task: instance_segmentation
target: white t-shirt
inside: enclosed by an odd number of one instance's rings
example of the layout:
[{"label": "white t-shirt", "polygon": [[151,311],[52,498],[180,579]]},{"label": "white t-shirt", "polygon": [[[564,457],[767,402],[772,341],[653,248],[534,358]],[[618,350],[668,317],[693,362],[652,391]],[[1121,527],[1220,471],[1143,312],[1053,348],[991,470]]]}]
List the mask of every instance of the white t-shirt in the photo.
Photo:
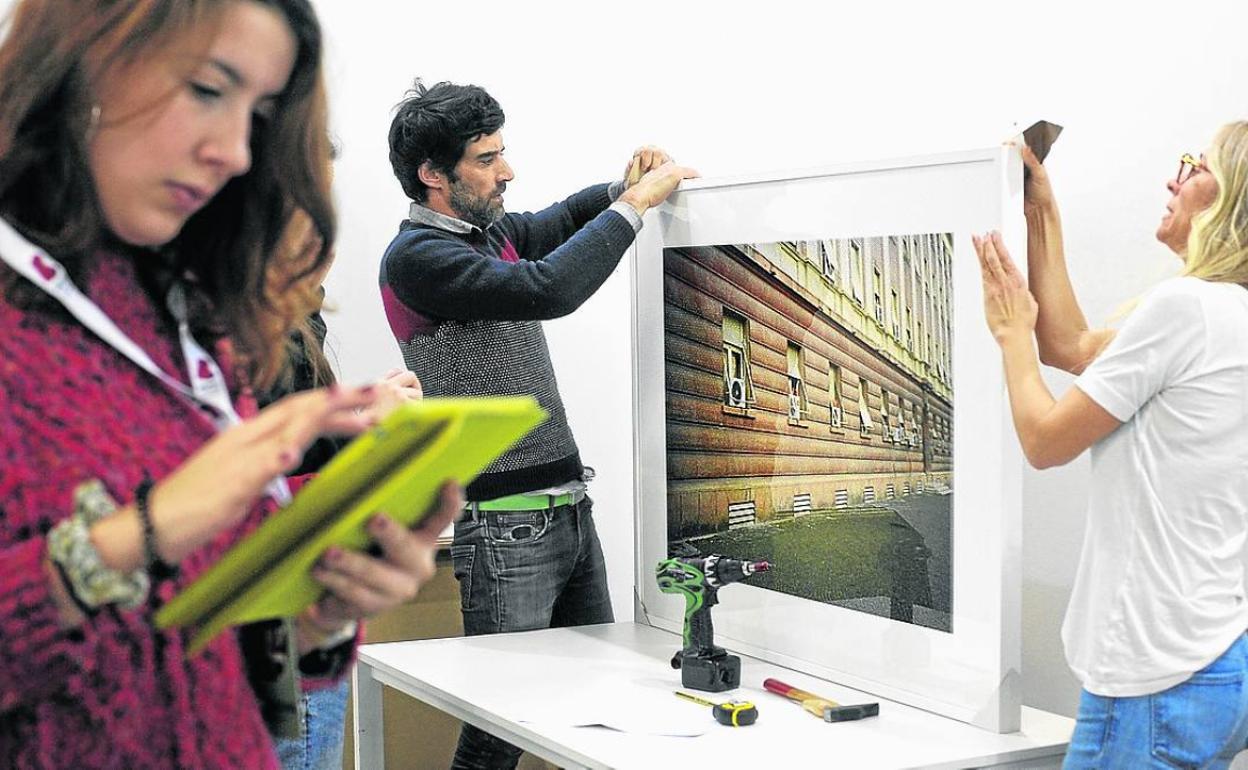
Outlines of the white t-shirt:
[{"label": "white t-shirt", "polygon": [[1248,628],[1248,604],[1245,600],[1243,552],[1248,524],[1248,289],[1181,276],[1159,284],[1128,317],[1115,339],[1074,383],[1079,389],[1124,424],[1092,447],[1092,485],[1082,554],[1062,633],[1068,663],[1090,693],[1126,698],[1158,692],[1180,683],[1218,657]]}]

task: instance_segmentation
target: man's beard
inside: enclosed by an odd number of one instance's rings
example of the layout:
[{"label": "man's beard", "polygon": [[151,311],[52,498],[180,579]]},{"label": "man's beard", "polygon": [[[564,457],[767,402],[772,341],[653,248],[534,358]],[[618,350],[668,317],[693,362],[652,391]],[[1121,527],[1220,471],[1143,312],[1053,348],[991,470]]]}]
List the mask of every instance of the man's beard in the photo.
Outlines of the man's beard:
[{"label": "man's beard", "polygon": [[[451,208],[457,213],[458,218],[483,230],[487,229],[503,215],[504,211],[502,202],[496,202],[493,197],[483,197],[475,195],[465,184],[458,180],[453,180],[450,185],[449,203]],[[495,189],[499,195],[506,188],[504,184]]]}]

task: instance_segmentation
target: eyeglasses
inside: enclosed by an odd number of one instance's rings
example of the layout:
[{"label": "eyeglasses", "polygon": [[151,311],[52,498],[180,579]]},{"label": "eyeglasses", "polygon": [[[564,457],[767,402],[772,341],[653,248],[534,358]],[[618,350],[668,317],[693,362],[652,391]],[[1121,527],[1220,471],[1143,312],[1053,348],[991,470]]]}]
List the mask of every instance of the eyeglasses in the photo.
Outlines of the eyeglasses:
[{"label": "eyeglasses", "polygon": [[1178,172],[1175,180],[1177,185],[1182,185],[1195,174],[1207,170],[1203,156],[1197,158],[1186,152],[1181,158]]}]

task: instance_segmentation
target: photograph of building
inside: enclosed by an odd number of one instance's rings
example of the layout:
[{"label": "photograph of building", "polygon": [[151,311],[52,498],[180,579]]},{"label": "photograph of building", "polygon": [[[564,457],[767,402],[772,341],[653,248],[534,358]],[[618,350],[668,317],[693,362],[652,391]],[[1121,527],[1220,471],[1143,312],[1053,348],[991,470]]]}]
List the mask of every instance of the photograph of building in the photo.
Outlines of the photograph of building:
[{"label": "photograph of building", "polygon": [[750,581],[754,585],[946,631],[951,630],[952,422],[951,275],[952,233],[921,233],[874,237],[673,248],[664,250],[665,370],[669,548],[772,561],[774,569]]}]

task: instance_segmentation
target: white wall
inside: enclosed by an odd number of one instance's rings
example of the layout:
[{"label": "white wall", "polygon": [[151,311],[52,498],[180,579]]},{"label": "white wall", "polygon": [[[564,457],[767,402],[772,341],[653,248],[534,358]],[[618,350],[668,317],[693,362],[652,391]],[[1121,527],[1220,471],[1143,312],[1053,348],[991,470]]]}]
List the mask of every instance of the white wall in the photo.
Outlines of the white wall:
[{"label": "white wall", "polygon": [[[1246,99],[1248,5],[1239,0],[1177,4],[1111,3],[843,3],[752,2],[467,3],[401,0],[315,0],[329,37],[333,117],[344,150],[336,178],[342,225],[338,262],[329,279],[330,296],[342,309],[329,320],[344,375],[357,380],[400,362],[382,315],[376,286],[378,259],[405,212],[406,202],[388,167],[385,137],[391,110],[414,76],[481,84],[499,98],[508,115],[504,136],[517,177],[507,196],[512,209],[534,209],[589,183],[615,177],[636,144],[657,142],[707,176],[820,165],[835,161],[981,146],[1004,136],[1010,123],[1043,116],[1068,127],[1049,163],[1064,211],[1072,274],[1089,319],[1100,321],[1170,267],[1173,261],[1150,237],[1168,197],[1163,186],[1184,150],[1200,151],[1219,123],[1248,114]],[[563,391],[583,456],[601,472],[595,493],[619,617],[631,617],[632,549],[628,274],[623,267],[581,311],[547,327]],[[1086,459],[1064,469],[1026,475],[1024,547],[1024,682],[1027,704],[1073,715],[1078,690],[1062,659],[1058,631],[1082,537],[1082,506],[1088,490]],[[1054,387],[1065,388],[1069,378],[1052,377]]]},{"label": "white wall", "polygon": [[[1063,209],[1072,276],[1087,316],[1096,324],[1173,266],[1173,260],[1151,237],[1167,197],[1163,186],[1184,150],[1200,151],[1220,123],[1248,116],[1248,4],[1240,0],[1190,0],[1186,3],[1061,1],[1045,3],[873,1],[869,3],[711,2],[707,0],[561,3],[431,0],[314,0],[328,37],[333,119],[344,152],[336,176],[342,226],[338,261],[329,278],[329,293],[340,309],[329,320],[343,376],[362,381],[402,362],[381,314],[376,264],[405,212],[405,199],[387,164],[386,137],[391,109],[415,76],[478,83],[498,97],[506,111],[508,156],[518,175],[507,196],[512,209],[537,208],[586,184],[614,177],[637,144],[658,143],[708,176],[821,165],[837,161],[981,146],[1002,136],[1009,125],[1042,116],[1068,127],[1048,163]],[[619,618],[631,617],[632,563],[628,276],[623,268],[574,316],[546,326],[562,388],[583,456],[601,472],[595,494]],[[1027,704],[1074,715],[1078,687],[1063,661],[1058,632],[1080,545],[1088,478],[1086,458],[1068,467],[1024,476],[1024,685]],[[1052,387],[1068,387],[1069,377],[1051,376]]]}]

